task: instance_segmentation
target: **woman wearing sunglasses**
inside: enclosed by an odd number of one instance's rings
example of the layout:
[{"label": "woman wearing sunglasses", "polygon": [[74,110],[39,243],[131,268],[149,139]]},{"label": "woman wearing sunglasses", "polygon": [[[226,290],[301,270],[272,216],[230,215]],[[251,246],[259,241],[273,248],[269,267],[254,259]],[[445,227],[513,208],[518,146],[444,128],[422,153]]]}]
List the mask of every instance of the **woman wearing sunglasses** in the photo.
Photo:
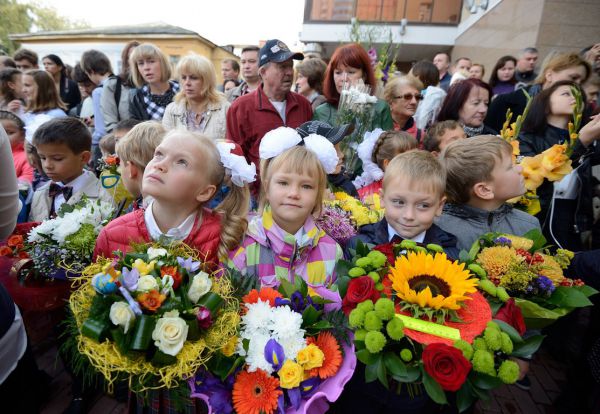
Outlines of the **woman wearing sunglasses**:
[{"label": "woman wearing sunglasses", "polygon": [[388,82],[384,90],[384,98],[390,107],[394,130],[399,131],[405,131],[412,135],[420,146],[422,131],[417,128],[415,121],[413,117],[421,100],[424,98],[421,92],[423,85],[419,79],[408,74],[407,76],[395,77]]}]

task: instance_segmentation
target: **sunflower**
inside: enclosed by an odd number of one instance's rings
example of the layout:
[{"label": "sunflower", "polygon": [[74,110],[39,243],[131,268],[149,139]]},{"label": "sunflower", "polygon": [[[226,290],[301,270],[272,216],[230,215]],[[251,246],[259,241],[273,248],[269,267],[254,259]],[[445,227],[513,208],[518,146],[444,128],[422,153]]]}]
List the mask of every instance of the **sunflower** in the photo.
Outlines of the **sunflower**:
[{"label": "sunflower", "polygon": [[323,352],[324,356],[322,367],[312,369],[309,374],[312,376],[319,376],[322,380],[334,376],[338,371],[342,362],[342,356],[339,344],[333,335],[327,331],[323,331],[316,337],[311,337],[307,338],[307,345],[314,344]]},{"label": "sunflower", "polygon": [[517,254],[514,248],[506,246],[494,246],[485,248],[477,255],[476,262],[482,266],[486,272],[488,277],[493,280],[498,280],[507,272],[513,264],[521,262],[525,259]]},{"label": "sunflower", "polygon": [[242,371],[236,378],[233,388],[232,398],[233,400],[235,411],[240,414],[259,414],[263,413],[268,414],[272,413],[278,408],[278,399],[282,392],[279,388],[279,382],[277,378],[269,376],[266,372],[259,369],[254,372]]},{"label": "sunflower", "polygon": [[460,303],[469,298],[465,294],[476,292],[476,286],[477,282],[475,278],[470,278],[470,272],[464,269],[464,265],[448,260],[445,253],[436,253],[435,256],[424,252],[409,252],[407,256],[403,256],[396,259],[395,266],[391,268],[391,276],[392,286],[401,300],[406,303],[415,304],[422,308],[430,308],[436,310],[460,310]]}]

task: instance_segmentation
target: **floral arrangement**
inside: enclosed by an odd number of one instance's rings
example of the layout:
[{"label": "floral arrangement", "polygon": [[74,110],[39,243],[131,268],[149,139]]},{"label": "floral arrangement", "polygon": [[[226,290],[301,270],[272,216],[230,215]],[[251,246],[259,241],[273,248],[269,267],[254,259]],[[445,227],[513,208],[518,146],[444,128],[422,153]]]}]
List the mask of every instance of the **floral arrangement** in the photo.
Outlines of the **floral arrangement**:
[{"label": "floral arrangement", "polygon": [[462,259],[468,264],[468,268],[479,277],[479,287],[486,295],[491,305],[495,307],[512,297],[521,310],[529,328],[544,327],[578,307],[583,307],[592,305],[588,297],[598,292],[578,279],[574,280],[565,277],[563,272],[569,265],[574,253],[567,250],[559,249],[553,254],[545,247],[546,241],[538,230],[532,230],[522,237],[496,233],[488,233],[480,237],[473,245],[469,253],[463,252]]},{"label": "floral arrangement", "polygon": [[19,234],[16,232],[7,238],[5,245],[0,246],[0,256],[11,257],[9,258],[27,259],[30,257],[25,248],[25,239],[23,234]]},{"label": "floral arrangement", "polygon": [[25,249],[33,260],[35,269],[41,276],[60,279],[79,274],[90,262],[97,237],[101,229],[111,220],[113,213],[113,208],[112,204],[97,200],[93,200],[83,197],[80,201],[72,205],[64,203],[59,210],[56,218],[45,220],[29,232],[25,245]]},{"label": "floral arrangement", "polygon": [[83,270],[81,277],[75,280],[78,287],[71,296],[70,305],[74,319],[78,352],[86,357],[89,363],[103,375],[110,387],[117,378],[128,380],[133,391],[143,396],[151,389],[166,388],[187,390],[186,382],[180,380],[192,376],[221,344],[233,336],[238,323],[237,302],[232,296],[233,290],[228,278],[215,276],[192,249],[182,244],[175,244],[165,247],[154,245],[135,245],[131,253],[121,254],[114,260],[101,258]]},{"label": "floral arrangement", "polygon": [[373,107],[377,102],[377,98],[371,95],[371,87],[360,81],[354,85],[345,82],[341,91],[335,123],[336,125],[351,124],[355,126],[354,132],[347,138],[341,142],[342,151],[344,152],[346,169],[351,172],[357,172],[359,168],[356,150],[366,132],[370,129],[373,117]]},{"label": "floral arrangement", "polygon": [[108,155],[99,159],[97,163],[96,170],[99,172],[107,171],[113,175],[120,175],[119,168],[120,164],[120,160],[118,156],[114,155]]},{"label": "floral arrangement", "polygon": [[339,270],[346,271],[349,282],[340,282],[345,289],[344,310],[348,315],[349,325],[355,331],[356,357],[365,364],[365,378],[368,383],[377,380],[387,388],[400,393],[403,386],[413,398],[424,389],[430,398],[440,404],[447,404],[446,391],[457,392],[457,408],[463,412],[477,399],[486,397],[489,391],[504,384],[515,383],[519,374],[519,367],[509,357],[527,354],[538,347],[542,340],[524,341],[513,327],[501,320],[492,320],[491,309],[484,297],[477,291],[477,281],[465,265],[449,260],[438,245],[421,246],[406,240],[398,244],[379,245],[373,248],[360,243],[352,253],[352,261],[341,264]]},{"label": "floral arrangement", "polygon": [[326,203],[320,216],[316,221],[317,226],[324,231],[337,242],[343,245],[350,239],[358,233],[355,225],[352,220],[349,212],[336,205]]},{"label": "floral arrangement", "polygon": [[351,349],[343,346],[348,341],[343,314],[329,301],[314,295],[303,279],[297,278],[294,284],[283,280],[278,290],[271,288],[253,289],[243,297],[241,307],[241,321],[236,339],[228,342],[221,350],[221,355],[210,360],[206,369],[200,371],[190,381],[192,396],[205,400],[209,406],[209,412],[230,413],[235,412],[239,414],[284,412],[311,413],[324,412],[328,405],[322,401],[335,401],[340,395],[344,385],[352,375],[356,360]]},{"label": "floral arrangement", "polygon": [[357,199],[342,191],[338,191],[333,194],[334,198],[333,200],[325,200],[324,205],[329,206],[338,207],[350,214],[350,218],[356,227],[360,227],[367,224],[371,224],[379,222],[383,218],[384,212],[379,204],[380,209],[374,208],[370,208]]}]

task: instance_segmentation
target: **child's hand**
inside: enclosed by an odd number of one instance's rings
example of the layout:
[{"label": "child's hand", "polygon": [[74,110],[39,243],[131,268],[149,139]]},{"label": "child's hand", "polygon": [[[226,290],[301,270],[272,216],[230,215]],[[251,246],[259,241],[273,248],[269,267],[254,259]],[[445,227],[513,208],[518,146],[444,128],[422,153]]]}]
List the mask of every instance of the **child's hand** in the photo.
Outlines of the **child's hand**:
[{"label": "child's hand", "polygon": [[600,115],[595,115],[597,116],[592,117],[590,121],[580,130],[579,135],[579,139],[583,145],[587,147],[589,145],[593,142],[600,139]]},{"label": "child's hand", "polygon": [[16,113],[21,111],[22,105],[21,101],[17,99],[10,102],[7,105],[8,110]]}]

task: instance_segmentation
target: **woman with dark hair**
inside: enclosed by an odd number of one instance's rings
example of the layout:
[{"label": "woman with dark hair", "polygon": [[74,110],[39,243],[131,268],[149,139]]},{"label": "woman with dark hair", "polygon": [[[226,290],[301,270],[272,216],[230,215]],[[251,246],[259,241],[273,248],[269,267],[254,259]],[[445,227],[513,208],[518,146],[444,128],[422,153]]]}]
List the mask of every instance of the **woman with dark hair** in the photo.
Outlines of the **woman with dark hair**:
[{"label": "woman with dark hair", "polygon": [[59,90],[61,99],[67,106],[67,111],[78,105],[81,101],[81,97],[79,89],[76,83],[68,77],[66,67],[60,57],[54,54],[50,54],[43,57],[42,61],[45,71],[49,73],[53,78],[58,90]]},{"label": "woman with dark hair", "polygon": [[296,66],[297,77],[296,84],[297,92],[307,98],[311,104],[313,111],[327,100],[323,93],[323,81],[327,65],[322,59],[305,59]]},{"label": "woman with dark hair", "polygon": [[129,104],[130,98],[130,91],[135,88],[131,76],[129,58],[133,49],[141,43],[135,40],[127,43],[123,49],[121,55],[121,70],[118,76],[110,76],[103,84],[103,91],[101,99],[101,106],[104,120],[105,130],[108,133],[112,131],[119,122],[130,118]]},{"label": "woman with dark hair", "polygon": [[484,135],[488,134],[495,135],[498,133],[485,125],[484,121],[492,93],[490,86],[488,84],[477,79],[465,79],[451,86],[440,110],[437,121],[455,120],[459,122],[463,128],[468,138],[479,135]]},{"label": "woman with dark hair", "polygon": [[414,115],[415,123],[416,127],[421,130],[427,129],[435,122],[442,104],[446,96],[446,91],[439,87],[439,70],[433,63],[424,60],[416,63],[409,73],[419,79],[423,84],[423,89],[421,93],[423,98]]},{"label": "woman with dark hair", "polygon": [[[348,83],[352,85],[362,82],[371,87],[371,95],[375,95],[377,91],[377,81],[367,52],[359,44],[353,43],[338,47],[335,51],[326,70],[324,84],[324,94],[328,101],[314,110],[313,119],[326,122],[332,125],[335,124],[340,95],[344,84]],[[384,130],[391,130],[393,126],[389,105],[379,98],[373,109],[373,117],[371,123],[367,130],[371,131],[378,127]]]},{"label": "woman with dark hair", "polygon": [[515,86],[517,82],[515,75],[515,71],[517,60],[512,56],[507,55],[500,58],[497,62],[492,70],[490,77],[489,84],[492,89],[493,95],[494,96],[511,92],[515,90]]},{"label": "woman with dark hair", "polygon": [[24,102],[22,92],[22,73],[20,70],[13,68],[8,68],[0,71],[0,110],[7,110],[13,112],[19,112],[20,108],[22,108]]},{"label": "woman with dark hair", "polygon": [[[573,167],[577,169],[570,178],[566,177],[557,184],[546,181],[537,189],[541,210],[537,215],[545,235],[552,244],[574,251],[582,250],[581,233],[589,229],[593,220],[592,200],[593,196],[593,179],[591,167],[600,163],[600,146],[597,142],[600,138],[600,117],[597,116],[579,131],[579,138],[575,144],[571,158]],[[569,141],[568,123],[572,120],[573,107],[575,100],[572,90],[581,87],[572,81],[559,81],[541,92],[533,99],[529,113],[523,124],[522,132],[518,138],[521,156],[535,156],[557,144],[562,144]],[[561,188],[569,188],[562,195],[556,191]],[[565,186],[570,181],[574,186]]]}]

